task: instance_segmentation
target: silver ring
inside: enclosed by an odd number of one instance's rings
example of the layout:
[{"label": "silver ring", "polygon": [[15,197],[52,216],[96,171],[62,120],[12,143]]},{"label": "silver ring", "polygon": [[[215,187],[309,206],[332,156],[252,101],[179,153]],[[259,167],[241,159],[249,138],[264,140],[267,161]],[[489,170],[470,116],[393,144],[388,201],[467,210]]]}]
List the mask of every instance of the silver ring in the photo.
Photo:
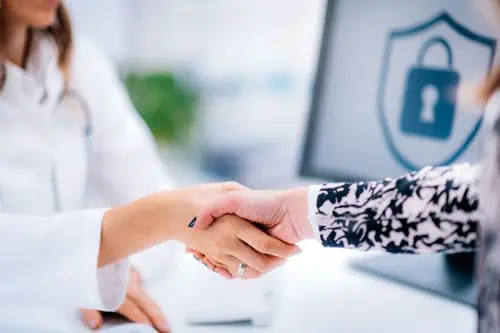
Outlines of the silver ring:
[{"label": "silver ring", "polygon": [[246,270],[247,266],[245,263],[240,263],[237,270],[236,275],[240,277],[244,277],[245,275]]}]

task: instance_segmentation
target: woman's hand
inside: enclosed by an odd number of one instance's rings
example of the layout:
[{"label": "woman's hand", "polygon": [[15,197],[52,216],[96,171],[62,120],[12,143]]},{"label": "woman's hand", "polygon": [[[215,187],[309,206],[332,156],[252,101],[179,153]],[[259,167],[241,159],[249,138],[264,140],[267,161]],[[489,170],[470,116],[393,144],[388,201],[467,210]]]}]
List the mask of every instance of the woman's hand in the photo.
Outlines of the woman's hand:
[{"label": "woman's hand", "polygon": [[[287,243],[293,244],[304,239],[313,238],[314,234],[312,228],[308,222],[307,213],[307,188],[286,191],[234,191],[218,198],[207,204],[199,213],[195,227],[201,229],[206,228],[223,216],[227,214],[234,214],[258,224],[270,235]],[[194,254],[194,257],[210,269],[215,271],[224,277],[228,277],[228,271],[222,267],[212,258],[189,247],[187,251]]]},{"label": "woman's hand", "polygon": [[308,221],[307,212],[308,207],[307,198],[307,187],[286,191],[233,191],[220,196],[209,202],[199,211],[196,224],[194,229],[203,229],[209,226],[220,217],[229,214],[233,214],[260,225],[268,234],[290,244],[294,244],[305,239],[314,238],[314,234],[311,226]]},{"label": "woman's hand", "polygon": [[194,232],[187,226],[189,222],[210,200],[214,200],[235,190],[245,190],[246,188],[239,184],[232,182],[223,183],[205,184],[156,193],[145,197],[126,205],[112,208],[105,213],[103,218],[101,236],[101,245],[99,250],[98,267],[102,267],[117,261],[132,254],[166,241],[184,239]]},{"label": "woman's hand", "polygon": [[[132,268],[130,271],[129,283],[125,301],[116,312],[131,321],[137,323],[148,325],[153,327],[161,333],[170,332],[169,324],[158,305],[154,301],[148,294],[142,285],[141,279],[137,271]],[[80,309],[82,319],[87,326],[92,329],[96,329],[100,328],[103,322],[103,315],[99,310],[84,309]]]},{"label": "woman's hand", "polygon": [[[227,215],[220,218],[208,229],[196,231],[189,240],[184,241],[186,244],[199,253],[207,257],[219,268],[218,272],[227,278],[237,277],[240,278],[256,278],[265,273],[270,271],[284,263],[286,258],[300,253],[300,249],[294,245],[286,243],[271,237],[251,223],[236,216]],[[239,276],[237,273],[239,267],[242,263],[247,266],[244,276]]]},{"label": "woman's hand", "polygon": [[235,216],[231,217],[226,217],[206,230],[190,228],[189,221],[207,206],[210,202],[225,197],[234,191],[243,192],[247,191],[244,187],[235,183],[201,185],[153,194],[121,207],[113,208],[104,215],[101,238],[101,244],[99,256],[99,267],[105,266],[131,254],[169,240],[177,240],[199,252],[205,254],[232,275],[236,273],[241,262],[249,266],[244,277],[256,277],[282,263],[279,258],[285,258],[297,253],[300,249],[294,245],[274,239],[249,222]]}]

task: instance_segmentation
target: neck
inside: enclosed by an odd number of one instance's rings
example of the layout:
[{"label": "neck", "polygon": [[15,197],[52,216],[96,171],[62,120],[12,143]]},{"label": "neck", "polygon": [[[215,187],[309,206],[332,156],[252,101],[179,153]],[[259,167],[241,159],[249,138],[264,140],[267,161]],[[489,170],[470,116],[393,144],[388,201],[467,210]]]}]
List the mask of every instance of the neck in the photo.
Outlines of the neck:
[{"label": "neck", "polygon": [[20,23],[19,21],[9,18],[4,13],[0,20],[0,48],[2,56],[19,67],[24,68],[27,49],[28,47],[28,26]]}]

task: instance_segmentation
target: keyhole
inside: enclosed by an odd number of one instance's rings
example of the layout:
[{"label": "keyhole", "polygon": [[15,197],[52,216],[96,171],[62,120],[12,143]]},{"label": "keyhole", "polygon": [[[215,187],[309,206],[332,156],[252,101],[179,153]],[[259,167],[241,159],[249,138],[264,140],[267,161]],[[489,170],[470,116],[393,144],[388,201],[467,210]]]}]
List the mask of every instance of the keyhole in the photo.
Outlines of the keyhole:
[{"label": "keyhole", "polygon": [[435,113],[436,105],[438,101],[439,94],[437,88],[433,85],[428,85],[423,88],[422,94],[422,103],[423,109],[421,113],[420,120],[425,123],[431,124],[435,123],[435,119],[436,117]]}]

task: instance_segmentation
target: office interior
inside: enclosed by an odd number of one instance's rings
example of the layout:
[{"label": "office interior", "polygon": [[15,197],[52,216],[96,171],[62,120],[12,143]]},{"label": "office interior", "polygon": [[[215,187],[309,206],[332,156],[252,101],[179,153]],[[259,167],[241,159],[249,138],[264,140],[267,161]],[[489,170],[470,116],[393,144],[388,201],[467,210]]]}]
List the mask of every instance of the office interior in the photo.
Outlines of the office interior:
[{"label": "office interior", "polygon": [[[307,0],[210,0],[67,0],[76,33],[88,36],[115,64],[135,106],[152,131],[165,164],[178,186],[233,180],[255,189],[279,189],[338,181],[355,181],[394,177],[431,164],[476,163],[480,162],[480,149],[482,112],[457,96],[455,115],[460,121],[445,134],[400,125],[393,116],[404,108],[409,71],[426,68],[458,73],[461,84],[472,85],[489,72],[497,56],[494,30],[475,1],[465,0]],[[177,244],[169,244],[168,269],[147,288],[168,318],[174,333],[285,333],[445,332],[470,333],[476,329],[474,254],[448,256],[436,254],[409,256],[324,248],[312,239],[300,244],[304,254],[288,260],[287,264],[258,280],[227,281],[200,265]],[[6,305],[0,310],[0,332],[91,332],[80,321],[76,309]],[[453,53],[454,62],[451,66],[441,45],[431,48],[421,64],[418,55],[425,41],[437,34],[444,36]],[[131,332],[123,319],[113,318],[106,321],[102,331]],[[482,44],[463,35],[455,23],[490,42]],[[475,67],[465,63],[470,56],[486,59]],[[414,34],[396,34],[421,27],[428,29]],[[160,81],[160,90],[150,87]]]}]

